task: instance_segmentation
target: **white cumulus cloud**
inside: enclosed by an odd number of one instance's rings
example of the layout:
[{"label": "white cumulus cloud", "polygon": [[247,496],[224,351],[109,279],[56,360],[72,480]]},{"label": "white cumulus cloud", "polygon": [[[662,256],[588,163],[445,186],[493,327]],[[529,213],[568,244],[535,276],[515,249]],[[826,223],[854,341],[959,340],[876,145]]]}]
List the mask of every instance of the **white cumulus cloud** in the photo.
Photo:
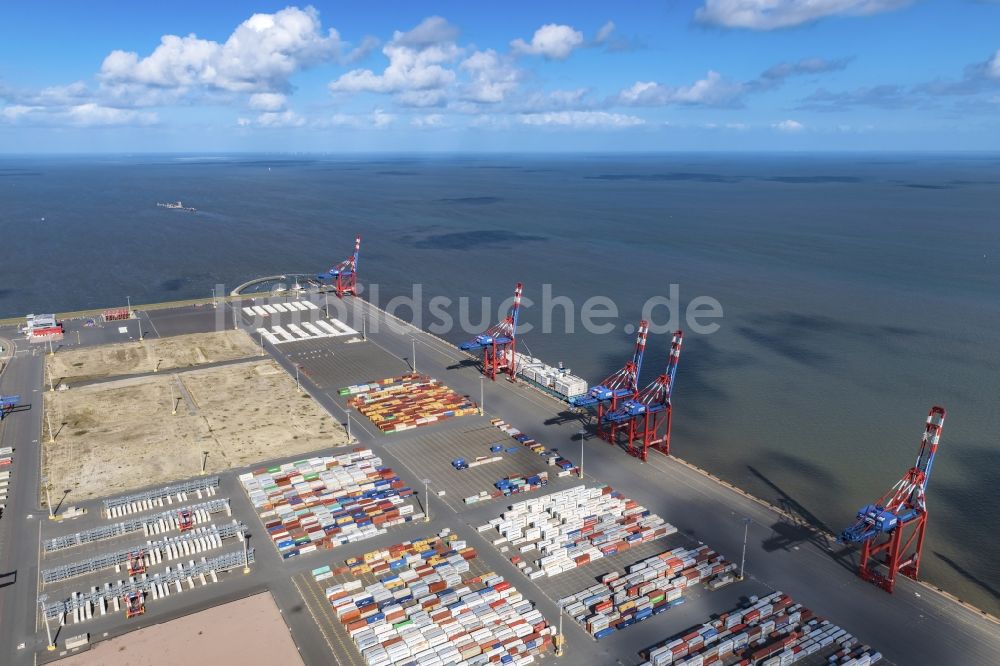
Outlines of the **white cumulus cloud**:
[{"label": "white cumulus cloud", "polygon": [[314,123],[318,127],[345,127],[361,129],[381,129],[389,127],[395,122],[396,116],[377,107],[369,114],[354,114],[338,113]]},{"label": "white cumulus cloud", "polygon": [[418,128],[438,128],[446,126],[446,122],[445,117],[441,114],[426,114],[428,115],[415,116],[410,120],[411,125]]},{"label": "white cumulus cloud", "polygon": [[856,16],[869,15],[896,9],[909,4],[912,0],[705,0],[704,5],[697,10],[696,19],[701,22],[729,28],[740,28],[756,30],[770,30],[791,27],[838,15]]},{"label": "white cumulus cloud", "polygon": [[469,82],[466,87],[465,97],[471,101],[487,103],[493,103],[502,102],[509,93],[516,89],[521,78],[521,72],[509,62],[500,56],[494,50],[490,49],[485,51],[477,51],[464,60],[459,67],[469,75]]},{"label": "white cumulus cloud", "polygon": [[24,117],[28,117],[32,114],[43,110],[43,107],[33,106],[18,104],[4,106],[0,111],[0,115],[6,122],[15,122]]},{"label": "white cumulus cloud", "polygon": [[391,41],[383,47],[382,51],[389,61],[388,65],[380,75],[369,69],[356,69],[346,73],[328,85],[333,92],[361,92],[394,93],[406,91],[440,90],[455,82],[455,72],[448,66],[462,54],[454,41],[458,31],[441,17],[430,17],[408,32],[396,31]]},{"label": "white cumulus cloud", "polygon": [[745,91],[743,84],[729,81],[716,71],[709,71],[705,77],[688,86],[676,87],[666,86],[652,81],[638,82],[620,92],[618,98],[619,103],[630,106],[662,106],[674,104],[713,106],[728,106],[736,104]]},{"label": "white cumulus cloud", "polygon": [[645,124],[645,120],[636,116],[602,111],[560,111],[556,112],[532,113],[521,114],[518,119],[521,124],[532,126],[555,126],[581,128],[620,128],[633,127]]},{"label": "white cumulus cloud", "polygon": [[256,124],[261,127],[269,128],[300,127],[305,124],[305,119],[290,109],[285,111],[275,112],[266,112],[259,115],[256,120]]},{"label": "white cumulus cloud", "polygon": [[89,127],[136,125],[144,126],[158,123],[159,119],[156,113],[105,106],[92,102],[67,106],[55,107],[20,105],[9,105],[0,110],[0,118],[11,123],[24,123],[47,126],[60,126]]},{"label": "white cumulus cloud", "polygon": [[249,108],[262,111],[279,111],[283,109],[287,102],[285,95],[278,93],[254,93],[249,100]]},{"label": "white cumulus cloud", "polygon": [[998,49],[995,55],[987,64],[987,75],[993,78],[1000,78],[1000,49]]},{"label": "white cumulus cloud", "polygon": [[395,121],[395,115],[384,111],[381,109],[375,109],[371,116],[372,125],[377,128],[382,128],[387,127]]},{"label": "white cumulus cloud", "polygon": [[551,24],[546,24],[536,30],[530,42],[526,42],[519,37],[510,43],[512,50],[516,53],[531,55],[540,55],[548,59],[566,59],[573,50],[583,44],[584,39],[582,33],[567,25]]},{"label": "white cumulus cloud", "polygon": [[106,57],[101,67],[100,78],[107,86],[142,86],[185,90],[204,89],[234,92],[264,92],[290,89],[289,78],[301,69],[339,56],[342,43],[336,30],[322,31],[318,12],[312,8],[287,7],[273,14],[259,13],[253,15],[237,27],[224,43],[199,38],[193,34],[186,36],[164,35],[159,45],[147,56],[141,57],[136,52],[115,50]]},{"label": "white cumulus cloud", "polygon": [[594,44],[602,44],[608,41],[614,32],[616,27],[614,21],[608,20],[598,31],[594,39]]},{"label": "white cumulus cloud", "polygon": [[780,132],[789,133],[798,133],[803,131],[806,127],[801,123],[791,119],[787,119],[773,124],[772,127]]}]

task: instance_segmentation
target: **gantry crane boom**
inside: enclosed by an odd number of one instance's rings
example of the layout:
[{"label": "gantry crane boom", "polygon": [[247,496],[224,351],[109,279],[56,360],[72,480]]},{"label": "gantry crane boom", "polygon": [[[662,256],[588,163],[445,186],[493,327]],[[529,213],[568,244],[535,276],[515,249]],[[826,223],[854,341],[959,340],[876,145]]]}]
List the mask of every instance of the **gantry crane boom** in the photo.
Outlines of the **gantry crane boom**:
[{"label": "gantry crane boom", "polygon": [[513,382],[516,374],[516,346],[518,321],[523,288],[523,284],[519,282],[515,288],[513,302],[508,315],[501,321],[489,328],[483,333],[460,345],[461,349],[465,351],[477,351],[482,350],[483,355],[482,366],[482,373],[494,381],[498,372],[507,374]]},{"label": "gantry crane boom", "polygon": [[318,280],[330,280],[338,297],[342,297],[346,294],[357,295],[357,279],[361,236],[357,235],[355,241],[354,252],[349,258],[341,262],[325,273],[317,275]]},{"label": "gantry crane boom", "polygon": [[648,334],[648,321],[642,320],[639,324],[633,356],[622,368],[608,376],[598,384],[590,388],[585,394],[570,399],[570,404],[578,408],[597,408],[597,434],[612,444],[616,441],[618,424],[605,422],[604,415],[619,408],[619,400],[637,398],[639,391],[638,382]]},{"label": "gantry crane boom", "polygon": [[929,413],[915,463],[892,488],[874,503],[864,506],[858,513],[856,522],[842,532],[838,540],[843,543],[862,543],[859,570],[859,575],[892,593],[897,572],[915,579],[918,575],[928,515],[926,493],[946,414],[945,408],[934,406]]},{"label": "gantry crane boom", "polygon": [[615,409],[604,415],[604,422],[621,426],[625,433],[628,453],[647,461],[649,448],[654,448],[669,455],[670,438],[672,419],[672,395],[683,342],[683,331],[677,330],[673,335],[665,371],[644,388],[636,397],[625,400]]}]

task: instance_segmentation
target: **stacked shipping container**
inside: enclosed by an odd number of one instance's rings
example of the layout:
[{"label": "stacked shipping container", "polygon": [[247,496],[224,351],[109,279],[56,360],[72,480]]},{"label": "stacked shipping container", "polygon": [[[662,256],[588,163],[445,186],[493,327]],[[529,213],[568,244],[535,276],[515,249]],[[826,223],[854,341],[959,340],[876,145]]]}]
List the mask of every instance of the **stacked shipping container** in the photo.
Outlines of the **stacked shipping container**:
[{"label": "stacked shipping container", "polygon": [[683,593],[688,587],[732,570],[734,565],[727,562],[706,545],[695,549],[677,548],[640,561],[628,567],[624,576],[614,572],[601,576],[600,583],[559,601],[568,614],[585,625],[588,632],[598,639],[642,621],[683,603]]},{"label": "stacked shipping container", "polygon": [[557,476],[564,477],[576,472],[577,468],[573,462],[561,456],[557,452],[547,449],[544,445],[498,418],[491,419],[491,424],[533,452],[545,458],[549,466],[556,466],[560,468]]},{"label": "stacked shipping container", "polygon": [[0,449],[0,520],[3,516],[5,511],[6,502],[8,494],[8,486],[10,482],[10,471],[12,468],[12,461],[13,447],[4,447]]},{"label": "stacked shipping container", "polygon": [[538,551],[542,556],[531,561],[534,567],[517,555],[513,561],[532,579],[554,575],[624,551],[633,546],[675,533],[677,529],[656,515],[609,487],[588,488],[583,485],[514,504],[499,517],[480,527],[480,532],[495,528],[502,536],[493,542],[496,546],[508,541],[523,553]]},{"label": "stacked shipping container", "polygon": [[327,588],[326,593],[336,615],[359,650],[368,666],[388,666],[392,664],[418,664],[422,666],[469,665],[500,663],[523,666],[531,663],[550,646],[553,630],[530,602],[499,575],[471,576],[469,562],[475,558],[475,551],[459,540],[429,539],[402,544],[346,561],[350,571],[356,575],[371,573],[378,577],[378,581],[367,586],[356,580]]},{"label": "stacked shipping container", "polygon": [[371,420],[383,433],[397,432],[418,427],[456,416],[478,413],[477,405],[428,376],[412,373],[405,375],[346,387],[339,390],[340,396],[352,396],[348,403]]},{"label": "stacked shipping container", "polygon": [[721,615],[718,619],[695,628],[647,651],[644,656],[649,660],[642,666],[666,666],[672,664],[685,664],[689,666],[707,666],[711,664],[760,664],[764,666],[785,666],[813,655],[825,656],[829,662],[853,666],[868,666],[882,660],[882,654],[864,645],[846,631],[818,617],[783,593],[776,592],[760,600],[753,598],[749,604]]},{"label": "stacked shipping container", "polygon": [[588,388],[586,380],[571,374],[569,369],[552,367],[546,364],[539,359],[520,353],[516,353],[517,367],[517,374],[522,378],[563,400],[585,394]]},{"label": "stacked shipping container", "polygon": [[385,532],[388,527],[422,517],[406,499],[414,494],[390,468],[382,466],[382,460],[369,449],[359,449],[347,454],[330,457],[319,457],[243,474],[239,478],[279,553],[286,558],[314,551],[320,546],[328,547],[362,540]]}]

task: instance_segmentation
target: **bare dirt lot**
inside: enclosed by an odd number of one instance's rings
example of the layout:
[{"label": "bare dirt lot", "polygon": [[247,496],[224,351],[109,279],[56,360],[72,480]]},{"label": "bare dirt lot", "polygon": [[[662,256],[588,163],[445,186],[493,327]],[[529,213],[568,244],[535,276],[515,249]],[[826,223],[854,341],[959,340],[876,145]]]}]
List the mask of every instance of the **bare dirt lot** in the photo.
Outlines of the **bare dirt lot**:
[{"label": "bare dirt lot", "polygon": [[[206,469],[208,473],[345,444],[346,432],[307,394],[296,390],[295,381],[272,360],[255,360],[244,363],[189,371],[176,374],[129,378],[45,393],[46,425],[43,437],[43,473],[49,477],[54,499],[68,489],[67,502],[81,501],[194,476],[200,472],[203,450],[208,452]],[[55,442],[49,443],[48,422],[56,433]]]},{"label": "bare dirt lot", "polygon": [[199,333],[149,340],[66,350],[46,358],[46,372],[55,385],[61,382],[71,385],[76,382],[113,376],[128,375],[151,372],[156,368],[162,370],[187,367],[253,356],[259,351],[251,339],[242,331],[227,330],[219,332]]},{"label": "bare dirt lot", "polygon": [[174,666],[179,664],[280,664],[292,666],[303,662],[270,594],[262,593],[161,624],[137,630],[120,637],[98,643],[89,650],[69,657],[59,663],[68,666]]}]

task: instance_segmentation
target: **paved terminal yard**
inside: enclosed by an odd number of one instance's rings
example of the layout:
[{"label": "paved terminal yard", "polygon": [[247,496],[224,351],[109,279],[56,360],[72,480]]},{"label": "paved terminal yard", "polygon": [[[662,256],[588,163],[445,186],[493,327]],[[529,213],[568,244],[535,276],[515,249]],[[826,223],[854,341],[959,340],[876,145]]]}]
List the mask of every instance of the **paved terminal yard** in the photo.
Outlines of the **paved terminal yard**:
[{"label": "paved terminal yard", "polygon": [[337,389],[350,385],[402,374],[410,370],[408,363],[387,353],[376,344],[367,341],[353,342],[334,338],[317,341],[292,342],[281,345],[278,349],[294,362],[298,363],[301,371],[319,388],[336,395]]},{"label": "paved terminal yard", "polygon": [[[492,425],[486,417],[465,417],[434,428],[432,432],[412,436],[404,440],[396,440],[394,435],[386,436],[386,448],[420,480],[429,479],[431,489],[444,491],[446,495],[431,501],[443,501],[457,511],[478,505],[479,501],[472,504],[466,503],[465,498],[488,496],[483,502],[503,499],[489,496],[499,493],[495,485],[501,479],[516,477],[529,477],[541,474],[548,475],[547,486],[509,496],[504,501],[525,497],[532,493],[547,492],[569,486],[576,479],[575,475],[557,476],[558,468],[547,463],[545,458],[516,442]],[[488,460],[466,469],[456,469],[452,462],[460,458],[472,464],[480,457]],[[497,446],[502,446],[500,451],[490,451]]]},{"label": "paved terminal yard", "polygon": [[[47,413],[43,449],[43,473],[49,478],[54,493],[71,503],[198,474],[204,461],[206,471],[214,472],[254,462],[346,443],[345,431],[307,394],[296,390],[294,380],[271,360],[254,357],[244,362],[179,372],[105,381],[43,394]],[[54,431],[54,442],[49,436],[49,423]]]},{"label": "paved terminal yard", "polygon": [[[500,381],[485,383],[485,416],[467,416],[400,433],[383,434],[355,413],[350,420],[354,442],[326,438],[296,450],[293,436],[256,450],[254,463],[233,459],[201,476],[196,453],[146,449],[145,456],[162,464],[181,455],[173,480],[137,479],[138,492],[157,494],[157,488],[218,481],[217,485],[164,500],[116,507],[110,517],[101,497],[121,495],[110,477],[98,480],[89,500],[54,494],[60,520],[45,521],[36,457],[16,455],[11,500],[14,520],[0,522],[0,570],[17,572],[15,581],[0,590],[0,663],[42,663],[65,656],[67,639],[86,632],[94,652],[125,649],[151,658],[156,649],[133,630],[159,625],[182,642],[194,629],[173,620],[269,590],[304,663],[362,664],[362,655],[333,611],[327,588],[359,576],[332,568],[329,579],[317,580],[316,569],[407,541],[448,533],[476,551],[472,573],[495,572],[516,588],[552,627],[559,623],[558,601],[606,584],[632,600],[621,614],[638,619],[595,642],[583,622],[564,615],[565,658],[544,649],[543,662],[606,664],[664,663],[664,652],[707,655],[722,646],[735,616],[747,617],[744,633],[769,644],[788,639],[788,649],[815,650],[797,663],[820,664],[831,649],[880,650],[885,664],[992,663],[1000,648],[998,626],[916,584],[905,580],[892,597],[854,578],[850,563],[830,549],[821,534],[786,539],[776,549],[774,535],[789,534],[787,518],[671,459],[655,456],[645,466],[590,436],[585,439],[586,475],[551,478],[551,483],[530,492],[467,505],[461,499],[491,488],[496,476],[556,471],[546,460],[489,424],[499,416],[576,463],[581,422],[550,398],[528,388]],[[237,427],[257,428],[252,410],[283,424],[289,405],[312,404],[335,430],[351,413],[340,387],[405,373],[414,367],[478,403],[480,378],[463,353],[413,328],[403,334],[389,329],[387,315],[353,298],[337,326],[368,334],[324,334],[318,320],[332,321],[320,296],[313,307],[277,309],[252,320],[237,307],[205,307],[143,312],[126,335],[106,326],[87,328],[72,321],[56,358],[77,344],[82,348],[136,336],[140,324],[147,339],[231,328],[236,320],[258,355],[261,346],[283,370],[284,384],[278,392],[239,391],[254,374],[221,381],[207,373],[226,368],[253,369],[259,360],[208,361],[206,369],[166,371],[184,391],[171,418],[191,419],[223,409],[235,410],[230,420],[208,422],[217,437],[248,444],[235,434]],[[245,485],[246,475],[356,450],[369,450],[400,478],[372,479],[376,513],[393,509],[384,484],[416,490],[415,520],[395,524],[380,534],[286,558],[273,546]],[[512,557],[539,560],[543,554],[494,543],[498,532],[478,529],[518,503],[584,484],[592,488],[610,485],[678,528],[676,532],[535,580]],[[143,573],[174,585],[147,595],[146,615],[133,618],[92,605],[90,618],[72,618],[56,634],[57,652],[45,651],[46,635],[37,604],[39,592],[52,604],[128,578],[127,571],[107,567],[106,555],[138,546],[167,551]],[[689,574],[740,561],[744,516],[751,518],[747,552],[747,578],[710,592],[707,578],[683,591],[684,603],[649,616],[639,610],[661,597],[654,590],[640,600],[632,580],[653,558],[678,557]],[[33,396],[34,409],[0,426],[0,445],[29,451],[32,441],[43,441],[41,402],[43,349],[21,347],[0,382],[0,391]],[[254,553],[248,574],[238,566],[202,583],[196,565],[225,553],[242,553],[243,543]],[[121,523],[132,525],[123,534],[45,553],[45,542]],[[175,516],[180,508],[224,500],[224,508],[196,515],[195,532],[179,533]],[[459,471],[451,466],[453,458],[487,455],[492,442],[505,444],[500,460]],[[41,583],[44,572],[95,559],[97,568],[60,581]],[[203,639],[196,631],[190,643],[208,651],[222,649],[214,663],[230,661],[225,632]],[[275,344],[257,331],[277,327],[303,338]],[[93,386],[121,391],[147,378],[98,380]],[[176,539],[189,533],[203,541],[179,557]],[[220,632],[230,631],[240,621],[230,616],[214,616]],[[73,436],[61,417],[56,426],[56,443]],[[54,404],[86,386],[45,394]],[[789,593],[769,609],[760,608],[776,589]],[[147,517],[157,517],[151,534],[132,528]],[[153,384],[137,399],[158,397],[166,384]],[[351,520],[362,526],[370,519],[354,511]],[[431,498],[423,497],[423,479],[430,479]],[[243,542],[231,532],[238,527],[250,538]],[[295,391],[296,369],[305,396]],[[260,297],[255,304],[284,302]],[[144,415],[157,424],[155,409]],[[205,381],[188,381],[198,372]]]}]

